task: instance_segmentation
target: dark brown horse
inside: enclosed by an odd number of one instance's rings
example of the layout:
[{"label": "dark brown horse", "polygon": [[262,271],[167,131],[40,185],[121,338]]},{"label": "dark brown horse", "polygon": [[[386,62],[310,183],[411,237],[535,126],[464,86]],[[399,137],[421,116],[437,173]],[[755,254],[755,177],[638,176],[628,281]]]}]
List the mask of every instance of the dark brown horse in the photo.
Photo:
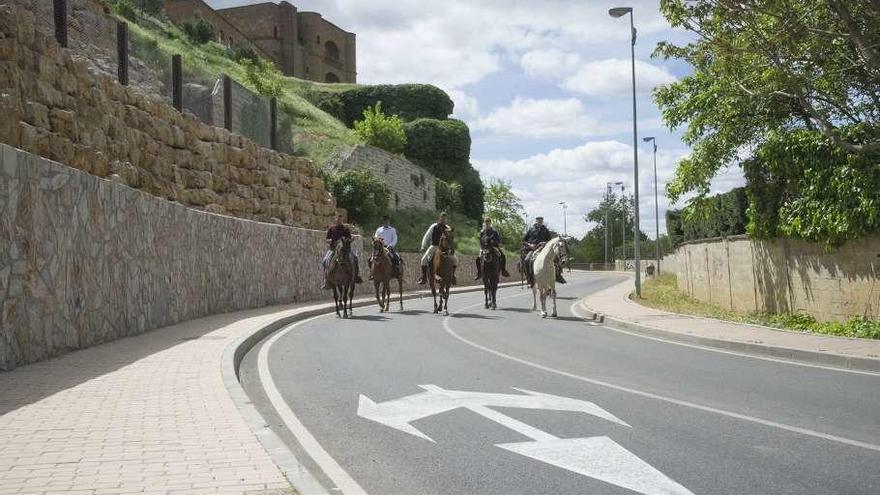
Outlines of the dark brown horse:
[{"label": "dark brown horse", "polygon": [[485,304],[485,308],[495,310],[497,307],[497,291],[500,278],[501,266],[501,253],[495,248],[481,249],[481,255],[482,277],[484,288]]},{"label": "dark brown horse", "polygon": [[[452,228],[445,230],[440,239],[438,247],[434,251],[430,267],[431,271],[429,279],[432,295],[434,299],[434,314],[439,313],[443,310],[444,315],[448,315],[448,301],[450,289],[453,284],[455,267],[454,260],[453,239]],[[439,304],[437,297],[439,289]]]},{"label": "dark brown horse", "polygon": [[396,278],[398,282],[400,302],[400,310],[403,311],[402,282],[402,273],[403,269],[402,260],[400,261],[400,265],[395,268],[392,264],[389,250],[380,238],[374,238],[372,243],[373,249],[373,253],[371,269],[371,273],[374,284],[377,303],[379,304],[380,312],[390,311],[391,285],[391,279]]},{"label": "dark brown horse", "polygon": [[[333,290],[335,304],[337,317],[347,318],[353,314],[352,302],[355,289],[356,276],[351,260],[351,245],[352,239],[348,238],[343,238],[338,241],[335,247],[327,268],[327,279]],[[340,316],[340,309],[343,311]]]}]

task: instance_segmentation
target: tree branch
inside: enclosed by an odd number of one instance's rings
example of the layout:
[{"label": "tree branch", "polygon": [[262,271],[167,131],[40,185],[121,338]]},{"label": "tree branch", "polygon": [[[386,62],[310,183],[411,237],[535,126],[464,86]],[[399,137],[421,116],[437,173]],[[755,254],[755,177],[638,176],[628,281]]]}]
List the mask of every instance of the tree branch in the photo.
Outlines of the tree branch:
[{"label": "tree branch", "polygon": [[875,71],[880,71],[880,54],[864,39],[859,31],[858,27],[844,4],[839,0],[827,0],[830,6],[842,21],[855,45],[867,64]]}]

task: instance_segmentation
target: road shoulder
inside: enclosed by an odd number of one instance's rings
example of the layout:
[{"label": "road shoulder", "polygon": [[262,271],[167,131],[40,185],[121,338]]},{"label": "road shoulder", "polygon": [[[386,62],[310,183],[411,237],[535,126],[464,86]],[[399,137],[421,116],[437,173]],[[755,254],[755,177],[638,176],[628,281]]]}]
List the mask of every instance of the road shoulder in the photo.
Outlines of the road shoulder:
[{"label": "road shoulder", "polygon": [[631,279],[581,299],[582,311],[588,319],[600,321],[609,327],[668,340],[698,345],[731,351],[783,359],[817,365],[872,372],[880,372],[880,341],[794,332],[755,325],[730,322],[707,318],[670,313],[641,305],[629,299],[632,283]]}]

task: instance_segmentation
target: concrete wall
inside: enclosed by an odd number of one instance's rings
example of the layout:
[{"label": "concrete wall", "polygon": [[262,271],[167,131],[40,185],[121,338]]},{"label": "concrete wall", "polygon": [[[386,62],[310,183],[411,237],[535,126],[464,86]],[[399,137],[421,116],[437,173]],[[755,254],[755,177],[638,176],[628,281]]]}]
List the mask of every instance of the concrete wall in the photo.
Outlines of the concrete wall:
[{"label": "concrete wall", "polygon": [[840,321],[857,317],[880,318],[880,235],[850,242],[828,254],[820,245],[787,239],[771,241],[759,241],[741,237],[735,237],[682,245],[674,253],[661,260],[661,271],[676,274],[680,290],[699,300],[734,310],[748,312],[778,312],[807,313],[822,321]]},{"label": "concrete wall", "polygon": [[435,177],[424,169],[402,157],[371,146],[358,145],[343,147],[327,161],[327,166],[337,170],[360,169],[368,169],[384,179],[388,185],[391,192],[390,207],[394,209],[408,209],[435,210]]},{"label": "concrete wall", "polygon": [[[325,232],[258,222],[195,210],[4,145],[0,145],[0,371],[182,321],[217,313],[269,305],[327,298],[329,292],[320,290],[319,261],[323,253]],[[416,288],[419,254],[405,254],[407,290]],[[463,257],[458,274],[461,285],[468,284],[474,274],[473,257]],[[359,286],[360,295],[373,294],[372,283]],[[362,272],[366,278],[366,260],[362,258]]]},{"label": "concrete wall", "polygon": [[169,105],[118,84],[112,76],[91,73],[89,63],[74,61],[69,51],[61,49],[53,39],[37,28],[33,14],[0,4],[0,114],[0,141],[102,177],[114,176],[124,183],[154,195],[212,211],[256,220],[319,228],[328,224],[336,208],[311,162],[265,149],[245,137],[201,123],[193,114],[179,112]]}]

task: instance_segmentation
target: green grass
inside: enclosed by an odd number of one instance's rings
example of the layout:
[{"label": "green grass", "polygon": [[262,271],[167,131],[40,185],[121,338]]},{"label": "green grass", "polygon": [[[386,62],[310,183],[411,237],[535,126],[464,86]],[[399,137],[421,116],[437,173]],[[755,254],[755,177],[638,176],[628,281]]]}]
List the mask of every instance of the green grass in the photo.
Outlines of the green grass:
[{"label": "green grass", "polygon": [[662,274],[656,278],[646,280],[642,287],[642,298],[637,301],[643,305],[675,313],[714,318],[722,320],[763,325],[789,330],[857,338],[880,339],[880,320],[862,319],[853,319],[844,323],[834,322],[818,322],[809,314],[768,314],[764,313],[752,314],[740,313],[696,300],[678,290],[676,276],[669,274]]},{"label": "green grass", "polygon": [[[132,47],[132,55],[142,60],[156,72],[156,76],[170,81],[170,58],[172,54],[181,54],[186,82],[197,80],[203,82],[214,81],[219,74],[226,74],[244,86],[254,91],[253,86],[248,83],[243,66],[227,57],[225,46],[212,42],[201,45],[191,43],[181,29],[172,23],[152,18],[140,17],[136,23],[130,21],[129,25]],[[294,154],[308,158],[321,165],[342,145],[356,144],[360,141],[354,132],[337,119],[314,106],[302,96],[313,86],[323,89],[341,90],[353,85],[320,84],[285,76],[284,81],[285,92],[279,99],[279,109],[288,114],[293,123]]]}]

